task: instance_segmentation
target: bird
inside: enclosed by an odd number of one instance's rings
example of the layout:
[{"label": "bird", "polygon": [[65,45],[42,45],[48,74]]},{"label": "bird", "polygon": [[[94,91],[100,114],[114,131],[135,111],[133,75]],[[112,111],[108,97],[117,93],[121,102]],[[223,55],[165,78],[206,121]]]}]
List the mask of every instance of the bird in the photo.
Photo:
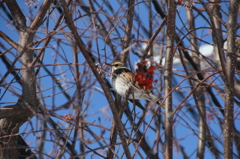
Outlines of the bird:
[{"label": "bird", "polygon": [[[160,104],[159,99],[152,93],[149,90],[147,91],[143,89],[141,89],[137,81],[133,81],[134,79],[134,73],[127,68],[123,62],[119,61],[116,61],[110,64],[106,63],[108,65],[112,67],[111,80],[112,85],[113,87],[120,96],[124,97],[126,96],[126,92],[131,91],[128,98],[131,99],[144,99],[155,103]],[[129,89],[132,88],[131,90]]]}]

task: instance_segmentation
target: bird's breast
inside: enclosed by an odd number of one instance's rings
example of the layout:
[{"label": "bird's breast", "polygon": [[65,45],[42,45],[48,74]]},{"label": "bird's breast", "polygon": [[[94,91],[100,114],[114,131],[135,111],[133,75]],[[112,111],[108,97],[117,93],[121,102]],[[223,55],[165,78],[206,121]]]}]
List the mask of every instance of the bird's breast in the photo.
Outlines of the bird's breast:
[{"label": "bird's breast", "polygon": [[117,92],[119,94],[124,97],[127,90],[129,89],[130,85],[129,81],[122,76],[114,77],[113,75],[112,80],[112,84],[114,88]]}]

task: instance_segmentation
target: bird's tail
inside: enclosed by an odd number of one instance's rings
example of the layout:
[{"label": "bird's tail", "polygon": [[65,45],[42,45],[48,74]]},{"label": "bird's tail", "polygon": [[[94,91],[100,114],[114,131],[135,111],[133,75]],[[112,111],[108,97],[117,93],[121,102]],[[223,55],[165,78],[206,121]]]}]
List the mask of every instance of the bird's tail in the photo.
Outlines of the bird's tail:
[{"label": "bird's tail", "polygon": [[152,102],[154,102],[159,105],[164,109],[165,109],[164,105],[163,104],[160,100],[161,100],[161,98],[157,98],[155,95],[151,94],[150,97]]}]

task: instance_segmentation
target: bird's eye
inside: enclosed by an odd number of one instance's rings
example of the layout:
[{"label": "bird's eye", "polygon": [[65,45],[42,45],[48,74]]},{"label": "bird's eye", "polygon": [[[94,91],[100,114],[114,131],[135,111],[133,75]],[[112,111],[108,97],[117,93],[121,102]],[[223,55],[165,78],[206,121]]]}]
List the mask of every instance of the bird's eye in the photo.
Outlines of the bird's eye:
[{"label": "bird's eye", "polygon": [[120,65],[116,64],[114,65],[117,67]]}]

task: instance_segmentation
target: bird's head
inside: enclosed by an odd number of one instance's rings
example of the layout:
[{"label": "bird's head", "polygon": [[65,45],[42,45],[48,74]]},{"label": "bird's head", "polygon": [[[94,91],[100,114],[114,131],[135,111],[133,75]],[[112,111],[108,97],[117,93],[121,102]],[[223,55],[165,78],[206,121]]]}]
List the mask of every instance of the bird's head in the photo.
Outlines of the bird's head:
[{"label": "bird's head", "polygon": [[119,61],[116,61],[110,64],[106,63],[108,65],[112,67],[112,71],[122,68],[126,68],[126,67],[123,62]]}]

